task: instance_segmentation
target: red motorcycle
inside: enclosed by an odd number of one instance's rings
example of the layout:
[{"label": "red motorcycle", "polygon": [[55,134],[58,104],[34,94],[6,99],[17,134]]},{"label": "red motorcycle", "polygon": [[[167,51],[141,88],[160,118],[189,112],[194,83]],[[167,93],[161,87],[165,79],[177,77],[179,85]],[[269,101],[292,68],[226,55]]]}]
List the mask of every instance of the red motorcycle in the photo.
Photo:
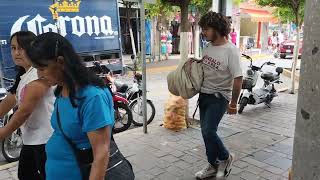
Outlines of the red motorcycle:
[{"label": "red motorcycle", "polygon": [[113,130],[114,133],[117,133],[122,132],[126,130],[131,126],[132,120],[133,119],[132,112],[128,105],[129,103],[130,102],[126,99],[116,94],[113,94],[113,98],[115,113],[115,124]]},{"label": "red motorcycle", "polygon": [[133,120],[133,117],[131,109],[129,107],[129,101],[125,98],[116,93],[112,89],[113,89],[112,84],[113,79],[110,73],[108,68],[104,66],[102,66],[97,62],[94,63],[93,71],[102,78],[103,78],[106,83],[110,87],[113,93],[113,99],[115,114],[115,124],[113,130],[114,133],[117,133],[122,132],[126,130],[130,127]]}]

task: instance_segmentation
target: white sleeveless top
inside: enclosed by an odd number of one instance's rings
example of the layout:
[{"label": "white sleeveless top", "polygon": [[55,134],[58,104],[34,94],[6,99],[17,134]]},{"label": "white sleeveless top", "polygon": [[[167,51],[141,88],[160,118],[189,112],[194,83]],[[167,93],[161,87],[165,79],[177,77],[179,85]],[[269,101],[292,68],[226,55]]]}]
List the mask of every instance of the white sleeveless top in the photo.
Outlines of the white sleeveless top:
[{"label": "white sleeveless top", "polygon": [[[21,127],[23,144],[26,145],[35,145],[46,144],[48,140],[51,136],[53,131],[50,121],[54,105],[55,96],[54,95],[53,88],[50,88],[44,97],[40,101],[36,106],[31,114],[25,122]],[[26,73],[21,76],[21,79],[17,88],[17,92],[16,94],[18,102],[18,106],[23,102],[25,91],[26,85],[33,81],[38,79],[37,69],[31,67]]]}]

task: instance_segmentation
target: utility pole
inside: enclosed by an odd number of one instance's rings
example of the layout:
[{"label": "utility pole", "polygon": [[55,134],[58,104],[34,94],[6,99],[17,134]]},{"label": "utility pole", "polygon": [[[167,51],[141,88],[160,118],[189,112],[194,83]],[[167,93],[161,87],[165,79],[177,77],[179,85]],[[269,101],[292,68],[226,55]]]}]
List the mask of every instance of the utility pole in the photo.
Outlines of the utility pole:
[{"label": "utility pole", "polygon": [[139,0],[140,11],[140,15],[141,35],[141,50],[142,66],[142,76],[143,76],[142,80],[143,104],[143,131],[146,135],[147,131],[147,109],[146,102],[147,104],[146,91],[146,50],[145,31],[145,11],[144,4],[143,0]]}]

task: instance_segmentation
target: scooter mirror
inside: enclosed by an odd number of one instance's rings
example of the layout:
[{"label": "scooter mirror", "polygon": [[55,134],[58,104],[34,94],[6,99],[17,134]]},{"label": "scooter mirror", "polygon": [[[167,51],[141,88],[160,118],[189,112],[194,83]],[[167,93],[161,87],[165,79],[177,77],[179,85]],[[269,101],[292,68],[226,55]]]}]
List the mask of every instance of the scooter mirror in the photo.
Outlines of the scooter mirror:
[{"label": "scooter mirror", "polygon": [[250,58],[248,55],[244,54],[241,55],[247,59],[251,59]]},{"label": "scooter mirror", "polygon": [[267,62],[267,65],[275,65],[275,63],[269,62]]}]

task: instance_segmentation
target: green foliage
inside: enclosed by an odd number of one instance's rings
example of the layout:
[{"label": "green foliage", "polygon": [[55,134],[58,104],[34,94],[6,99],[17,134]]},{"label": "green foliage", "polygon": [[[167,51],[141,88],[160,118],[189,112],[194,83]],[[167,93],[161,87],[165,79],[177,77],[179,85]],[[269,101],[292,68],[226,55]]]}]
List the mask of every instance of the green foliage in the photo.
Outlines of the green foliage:
[{"label": "green foliage", "polygon": [[[157,4],[146,4],[145,6],[147,10],[147,18],[149,18],[149,19],[160,15],[168,18],[172,18],[176,12],[177,12],[181,9],[177,6],[173,6],[166,0],[157,0],[156,3]],[[191,0],[190,3],[191,6],[195,6],[196,9],[199,13],[199,15],[203,15],[205,13],[212,7],[212,0]],[[242,1],[244,0],[240,0],[238,1]]]},{"label": "green foliage", "polygon": [[240,3],[245,2],[247,1],[245,0],[233,0],[233,4],[237,6],[241,5],[240,4]]},{"label": "green foliage", "polygon": [[151,18],[159,16],[159,15],[162,16],[169,18],[172,18],[174,15],[179,9],[179,7],[175,6],[173,6],[167,3],[162,0],[157,0],[155,4],[145,4],[145,7],[147,11],[146,18],[151,19]]},{"label": "green foliage", "polygon": [[[291,8],[287,7],[279,7],[281,8],[277,8],[273,11],[273,15],[279,19],[282,23],[292,22],[296,23],[296,17],[294,13]],[[301,26],[302,25],[304,17],[304,4],[302,4],[299,9],[299,18],[298,16],[299,26]]]},{"label": "green foliage", "polygon": [[212,0],[192,0],[191,3],[192,6],[196,6],[195,7],[199,13],[199,15],[202,15],[209,11],[209,10],[212,6]]},{"label": "green foliage", "polygon": [[298,25],[301,26],[301,25],[303,21],[304,14],[304,10],[305,0],[256,0],[257,4],[264,6],[277,7],[276,12],[274,12],[274,16],[275,14],[281,21],[285,21],[287,20],[292,21]]},{"label": "green foliage", "polygon": [[290,0],[256,0],[257,3],[262,6],[280,7],[291,7],[292,3],[292,1]]}]

